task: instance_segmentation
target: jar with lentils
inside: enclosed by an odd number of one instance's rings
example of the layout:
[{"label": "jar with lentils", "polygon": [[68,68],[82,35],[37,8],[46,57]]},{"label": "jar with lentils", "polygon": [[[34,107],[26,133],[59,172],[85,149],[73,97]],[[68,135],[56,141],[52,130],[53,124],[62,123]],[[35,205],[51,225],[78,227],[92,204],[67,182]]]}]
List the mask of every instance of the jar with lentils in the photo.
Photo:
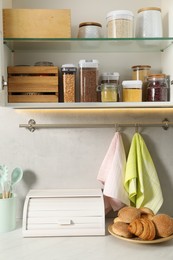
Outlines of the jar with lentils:
[{"label": "jar with lentils", "polygon": [[147,101],[159,102],[164,101],[168,101],[168,89],[167,78],[165,74],[152,74],[147,77],[148,86],[147,84]]},{"label": "jar with lentils", "polygon": [[97,95],[98,77],[98,61],[96,60],[80,60],[79,63],[79,73],[80,91],[80,102],[97,102]]}]

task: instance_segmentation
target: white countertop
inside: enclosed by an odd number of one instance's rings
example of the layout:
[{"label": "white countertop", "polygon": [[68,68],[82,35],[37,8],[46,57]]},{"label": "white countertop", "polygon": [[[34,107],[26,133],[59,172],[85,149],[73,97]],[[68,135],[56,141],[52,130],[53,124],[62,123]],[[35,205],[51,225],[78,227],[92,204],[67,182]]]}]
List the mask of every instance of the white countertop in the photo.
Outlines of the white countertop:
[{"label": "white countertop", "polygon": [[[5,260],[106,260],[104,259],[113,260],[119,260],[117,259],[126,260],[124,259],[132,260],[141,259],[139,260],[154,259],[160,260],[167,259],[173,259],[173,240],[168,241],[164,243],[148,245],[149,244],[136,244],[121,240],[111,236],[107,231],[105,236],[91,237],[53,237],[31,238],[23,238],[22,234],[21,225],[20,221],[17,225],[16,230],[6,233],[0,235],[0,259]],[[108,220],[108,223],[111,223],[111,220]]]}]

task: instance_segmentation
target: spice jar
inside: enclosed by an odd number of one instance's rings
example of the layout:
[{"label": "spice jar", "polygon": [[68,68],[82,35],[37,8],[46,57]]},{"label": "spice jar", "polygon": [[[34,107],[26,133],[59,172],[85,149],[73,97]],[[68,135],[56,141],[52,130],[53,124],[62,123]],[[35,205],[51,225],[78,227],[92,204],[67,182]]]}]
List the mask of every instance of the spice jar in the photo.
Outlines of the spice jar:
[{"label": "spice jar", "polygon": [[96,60],[80,60],[79,63],[79,73],[80,91],[80,101],[83,102],[97,102],[97,95],[98,77],[98,61]]},{"label": "spice jar", "polygon": [[165,74],[152,74],[148,76],[147,81],[148,82],[147,87],[147,101],[154,101],[152,102],[168,101],[168,89],[167,78]]},{"label": "spice jar", "polygon": [[162,37],[163,35],[162,20],[161,13],[161,9],[157,7],[148,7],[146,8],[142,8],[138,10],[136,26],[136,37]]},{"label": "spice jar", "polygon": [[107,37],[110,38],[129,38],[134,37],[134,16],[132,12],[127,10],[116,10],[108,13],[106,17],[107,23]]},{"label": "spice jar", "polygon": [[76,79],[76,74],[77,68],[72,64],[65,64],[61,66],[62,75],[63,93],[63,98],[64,102],[75,102],[75,97]]},{"label": "spice jar", "polygon": [[84,23],[80,23],[79,26],[78,34],[78,38],[101,38],[102,36],[102,25],[100,23],[94,22],[82,22]]},{"label": "spice jar", "polygon": [[122,82],[123,90],[123,102],[141,102],[142,100],[142,81],[140,80],[130,80],[128,81],[124,81]]}]

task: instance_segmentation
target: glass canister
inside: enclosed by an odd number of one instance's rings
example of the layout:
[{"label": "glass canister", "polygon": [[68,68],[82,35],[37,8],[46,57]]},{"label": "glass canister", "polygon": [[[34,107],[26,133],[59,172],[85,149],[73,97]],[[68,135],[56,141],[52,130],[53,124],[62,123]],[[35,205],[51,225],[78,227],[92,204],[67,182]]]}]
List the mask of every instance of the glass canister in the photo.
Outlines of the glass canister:
[{"label": "glass canister", "polygon": [[143,82],[142,87],[142,101],[146,101],[147,84],[147,77],[150,73],[151,75],[151,66],[147,65],[134,65],[136,66],[132,66],[132,80],[141,80]]},{"label": "glass canister", "polygon": [[119,82],[119,78],[120,76],[118,72],[105,72],[101,74],[101,84],[98,88],[98,92],[99,90],[101,94],[101,101],[104,102],[116,102],[120,100],[119,94],[120,96],[119,89],[119,85],[118,87]]},{"label": "glass canister", "polygon": [[62,76],[63,94],[63,98],[64,102],[75,102],[75,98],[76,80],[76,74],[77,68],[72,64],[63,64],[61,68]]},{"label": "glass canister", "polygon": [[151,74],[151,66],[147,65],[134,65],[136,66],[132,66],[132,80],[141,80],[143,82],[145,81],[147,76],[150,74]]},{"label": "glass canister", "polygon": [[166,101],[164,102],[168,101],[168,89],[167,76],[164,74],[152,74],[147,77],[147,101],[151,101],[155,102]]},{"label": "glass canister", "polygon": [[99,65],[98,60],[80,60],[79,63],[79,73],[80,91],[80,102],[97,102],[97,95],[98,77],[98,69]]},{"label": "glass canister", "polygon": [[117,102],[118,100],[118,85],[115,83],[103,83],[103,85],[102,83],[100,87],[101,93],[101,101],[104,102]]},{"label": "glass canister", "polygon": [[84,23],[80,23],[79,26],[78,34],[78,38],[101,38],[102,36],[102,25],[100,23],[94,22],[82,22]]},{"label": "glass canister", "polygon": [[145,7],[147,8],[142,8],[138,10],[136,25],[136,37],[161,37],[163,36],[162,19],[161,13],[161,9],[157,7]]},{"label": "glass canister", "polygon": [[107,37],[110,38],[129,38],[134,37],[134,15],[131,11],[127,10],[116,10],[108,13],[106,17],[107,23]]}]

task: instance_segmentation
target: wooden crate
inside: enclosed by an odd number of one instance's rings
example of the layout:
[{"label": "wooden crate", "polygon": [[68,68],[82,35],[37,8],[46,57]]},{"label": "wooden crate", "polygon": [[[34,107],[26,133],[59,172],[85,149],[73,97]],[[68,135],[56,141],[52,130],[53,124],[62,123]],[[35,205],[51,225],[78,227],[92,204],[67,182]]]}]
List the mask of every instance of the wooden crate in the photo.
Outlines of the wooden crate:
[{"label": "wooden crate", "polygon": [[50,66],[11,66],[7,68],[8,76],[8,102],[11,103],[41,103],[58,102],[58,67]]},{"label": "wooden crate", "polygon": [[71,11],[68,9],[58,9],[60,10],[52,9],[3,9],[3,22],[4,38],[71,38]]}]

